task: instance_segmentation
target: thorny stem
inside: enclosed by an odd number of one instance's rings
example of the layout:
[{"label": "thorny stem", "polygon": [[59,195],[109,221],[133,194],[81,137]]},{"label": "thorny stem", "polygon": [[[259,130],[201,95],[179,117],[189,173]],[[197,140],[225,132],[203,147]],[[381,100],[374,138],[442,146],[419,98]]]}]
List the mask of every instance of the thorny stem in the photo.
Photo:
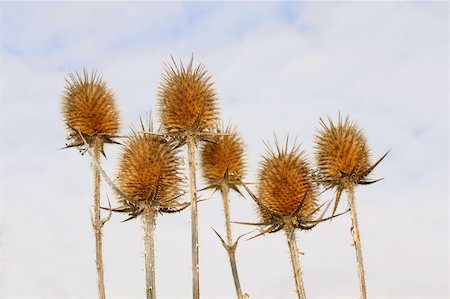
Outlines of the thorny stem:
[{"label": "thorny stem", "polygon": [[365,274],[364,269],[362,252],[360,236],[355,202],[354,191],[353,186],[348,186],[346,189],[348,197],[348,201],[350,208],[352,219],[352,226],[351,231],[353,238],[353,244],[355,248],[358,269],[360,292],[360,299],[366,299],[366,295]]},{"label": "thorny stem", "polygon": [[227,240],[227,244],[228,246],[232,246],[233,244],[231,228],[230,212],[229,193],[229,186],[225,183],[223,183],[221,187],[221,192],[223,201],[225,217],[225,221]]},{"label": "thorny stem", "polygon": [[223,183],[221,187],[221,191],[223,200],[225,217],[225,224],[226,228],[227,240],[226,249],[229,256],[230,263],[237,296],[238,299],[244,299],[242,292],[238,274],[235,254],[236,248],[233,244],[233,241],[231,229],[230,211],[229,196],[229,187],[227,184]]},{"label": "thorny stem", "polygon": [[290,254],[293,270],[294,277],[296,286],[296,292],[299,299],[307,299],[306,295],[303,282],[302,273],[301,267],[298,254],[298,250],[296,240],[295,232],[294,228],[290,225],[286,225],[285,231],[286,233]]},{"label": "thorny stem", "polygon": [[[97,167],[93,165],[94,179],[94,217],[92,223],[95,235],[96,249],[96,257],[97,279],[98,289],[99,295],[99,299],[105,299],[104,272],[103,266],[102,249],[102,231],[103,223],[101,218],[100,207],[100,173]],[[95,137],[93,142],[94,152],[94,159],[98,165],[100,161],[101,147],[101,138]]]},{"label": "thorny stem", "polygon": [[189,181],[190,194],[191,206],[191,228],[192,250],[192,273],[193,295],[193,299],[200,299],[199,273],[199,253],[198,230],[198,217],[197,204],[196,177],[195,154],[195,138],[193,135],[189,135],[186,141],[188,148]]},{"label": "thorny stem", "polygon": [[144,228],[144,245],[145,249],[144,253],[145,259],[145,266],[146,288],[146,299],[155,299],[156,297],[155,269],[154,241],[155,221],[155,210],[151,207],[147,206],[144,210],[142,217],[143,224]]}]

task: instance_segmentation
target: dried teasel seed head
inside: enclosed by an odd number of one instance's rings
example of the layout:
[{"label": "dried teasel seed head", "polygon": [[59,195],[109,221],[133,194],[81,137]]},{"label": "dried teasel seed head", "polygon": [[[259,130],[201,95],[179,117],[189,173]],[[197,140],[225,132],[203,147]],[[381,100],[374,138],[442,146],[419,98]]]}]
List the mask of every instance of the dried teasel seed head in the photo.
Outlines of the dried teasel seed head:
[{"label": "dried teasel seed head", "polygon": [[258,198],[263,207],[259,210],[261,218],[266,222],[270,222],[273,219],[279,219],[285,217],[291,217],[299,222],[311,220],[317,207],[317,185],[312,181],[311,170],[309,164],[304,157],[304,153],[299,150],[299,146],[294,146],[289,150],[287,141],[285,147],[280,147],[276,140],[276,151],[267,146],[267,153],[263,156],[263,160],[260,165],[258,181]]},{"label": "dried teasel seed head", "polygon": [[112,137],[118,133],[119,129],[119,112],[117,108],[114,94],[108,87],[106,83],[96,72],[92,72],[90,76],[86,70],[83,70],[83,75],[71,73],[66,81],[65,90],[62,99],[62,111],[68,134],[68,139],[72,140],[74,146],[81,146],[83,143],[78,131],[84,136],[88,143],[92,142],[93,138],[98,136],[105,142],[110,142]]},{"label": "dried teasel seed head", "polygon": [[336,125],[329,116],[327,125],[321,117],[320,122],[321,127],[315,138],[315,147],[316,151],[315,156],[317,162],[319,179],[326,185],[333,186],[342,186],[348,183],[352,184],[356,184],[369,174],[371,166],[369,161],[370,153],[366,138],[356,122],[350,121],[347,116],[343,122],[340,114]]},{"label": "dried teasel seed head", "polygon": [[220,190],[222,184],[234,187],[240,183],[245,174],[244,147],[243,141],[236,131],[236,130],[229,126],[224,131],[219,129],[218,134],[213,136],[211,140],[203,145],[200,155],[203,176],[209,186]]},{"label": "dried teasel seed head", "polygon": [[165,72],[162,77],[162,82],[159,87],[158,94],[160,120],[165,130],[170,133],[198,133],[207,131],[212,129],[217,125],[219,120],[216,93],[211,78],[206,71],[204,65],[193,66],[193,57],[185,68],[182,63],[179,67],[172,58],[173,65],[166,64],[165,68]]},{"label": "dried teasel seed head", "polygon": [[[177,153],[173,146],[160,136],[139,132],[134,132],[125,143],[119,163],[117,179],[118,188],[127,196],[127,200],[122,198],[125,204],[130,204],[136,206],[157,206],[162,205],[177,198],[180,194],[180,185],[181,181],[180,177],[179,160]],[[131,203],[127,202],[128,199]]]}]

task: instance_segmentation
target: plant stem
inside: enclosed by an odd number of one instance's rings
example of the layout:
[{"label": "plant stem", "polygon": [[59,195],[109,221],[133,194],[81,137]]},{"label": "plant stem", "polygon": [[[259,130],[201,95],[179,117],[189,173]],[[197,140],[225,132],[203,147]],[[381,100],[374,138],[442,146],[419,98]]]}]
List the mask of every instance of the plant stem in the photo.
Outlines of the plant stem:
[{"label": "plant stem", "polygon": [[355,248],[358,270],[359,279],[360,293],[361,299],[366,299],[366,294],[365,275],[363,261],[362,251],[360,238],[358,222],[355,202],[354,191],[353,186],[348,186],[346,189],[348,196],[348,201],[350,208],[352,219],[352,226],[351,231],[353,238],[353,244]]},{"label": "plant stem", "polygon": [[[100,206],[100,173],[97,167],[93,164],[94,180],[94,219],[92,220],[92,224],[94,229],[96,246],[96,258],[97,278],[97,282],[99,295],[99,299],[105,299],[104,272],[103,266],[102,249],[102,230],[103,224],[101,219]],[[95,137],[93,142],[94,152],[94,158],[97,164],[101,163],[100,162],[101,146],[102,148],[101,140],[99,137]]]},{"label": "plant stem", "polygon": [[191,228],[192,250],[192,273],[193,295],[193,299],[200,299],[199,273],[199,253],[198,230],[198,216],[197,205],[196,176],[195,153],[195,138],[193,135],[189,135],[186,141],[188,148],[189,181],[190,194],[191,216]]},{"label": "plant stem", "polygon": [[230,263],[234,282],[237,296],[238,299],[242,299],[243,297],[238,274],[235,253],[236,248],[233,243],[231,228],[230,214],[229,193],[229,187],[227,184],[223,183],[221,187],[221,191],[223,200],[225,217],[225,222],[227,238],[227,243],[226,249],[229,256]]},{"label": "plant stem", "polygon": [[145,249],[144,253],[145,259],[145,265],[146,287],[146,299],[155,299],[156,297],[155,269],[154,241],[155,221],[155,212],[152,207],[148,206],[144,210],[142,217],[144,229],[144,245]]},{"label": "plant stem", "polygon": [[302,273],[301,267],[298,254],[298,250],[296,240],[295,231],[292,226],[286,226],[285,230],[287,238],[290,254],[293,270],[294,277],[296,286],[296,292],[299,299],[307,299],[306,295],[303,282]]}]

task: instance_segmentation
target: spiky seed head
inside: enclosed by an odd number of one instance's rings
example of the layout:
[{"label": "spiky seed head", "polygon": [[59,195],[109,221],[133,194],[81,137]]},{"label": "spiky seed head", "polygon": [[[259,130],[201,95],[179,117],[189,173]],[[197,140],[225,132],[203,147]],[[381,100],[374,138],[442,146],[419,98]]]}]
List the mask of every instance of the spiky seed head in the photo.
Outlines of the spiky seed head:
[{"label": "spiky seed head", "polygon": [[319,178],[325,185],[336,186],[342,186],[347,183],[355,184],[362,180],[367,174],[371,166],[369,161],[370,153],[366,138],[356,122],[351,121],[347,116],[343,122],[340,114],[336,125],[329,116],[328,118],[328,125],[321,117],[320,122],[321,127],[315,139],[315,147],[316,151],[315,156],[317,162]]},{"label": "spiky seed head", "polygon": [[109,142],[113,136],[117,134],[119,130],[119,112],[117,108],[114,93],[108,87],[105,81],[95,72],[89,73],[83,69],[83,75],[71,73],[66,81],[65,90],[62,99],[62,109],[64,121],[67,127],[68,137],[72,141],[75,146],[82,145],[83,143],[78,131],[80,131],[88,142],[92,142],[93,137],[99,136],[105,142]]},{"label": "spiky seed head", "polygon": [[309,164],[304,157],[304,153],[299,150],[299,146],[294,146],[289,150],[287,141],[285,147],[280,147],[277,142],[275,151],[268,146],[260,166],[258,181],[258,197],[264,208],[260,208],[260,216],[266,222],[276,218],[291,216],[299,222],[311,220],[314,213],[317,207],[317,185],[312,181],[311,170]]},{"label": "spiky seed head", "polygon": [[236,131],[236,130],[229,126],[224,130],[219,130],[217,134],[213,136],[211,140],[203,145],[200,156],[203,176],[209,186],[220,190],[222,184],[234,186],[239,185],[245,174],[244,147],[243,141]]},{"label": "spiky seed head", "polygon": [[128,203],[124,198],[125,204],[131,204],[135,206],[154,206],[161,205],[177,197],[180,193],[180,178],[179,159],[176,151],[173,146],[160,136],[148,134],[140,132],[134,132],[126,142],[123,149],[119,164],[117,179],[117,184],[119,188],[132,202]]},{"label": "spiky seed head", "polygon": [[173,59],[172,65],[168,64],[165,67],[165,72],[162,77],[162,81],[158,89],[159,113],[161,122],[166,131],[172,133],[197,133],[207,131],[212,129],[217,125],[219,120],[218,109],[216,94],[211,78],[206,71],[204,65],[193,66],[193,57],[186,68],[182,63],[179,67]]}]

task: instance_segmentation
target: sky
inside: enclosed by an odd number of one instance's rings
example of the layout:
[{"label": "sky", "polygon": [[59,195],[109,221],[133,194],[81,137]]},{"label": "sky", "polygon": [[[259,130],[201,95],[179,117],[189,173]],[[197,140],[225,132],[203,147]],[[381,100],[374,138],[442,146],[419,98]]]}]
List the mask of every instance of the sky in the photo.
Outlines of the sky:
[{"label": "sky", "polygon": [[[223,121],[235,123],[245,142],[249,172],[247,181],[254,183],[266,140],[273,143],[274,133],[280,140],[296,138],[312,164],[314,140],[320,117],[348,115],[362,126],[371,147],[373,162],[390,149],[389,156],[374,170],[374,177],[385,179],[375,184],[357,187],[356,194],[369,298],[449,298],[448,155],[449,150],[448,61],[448,2],[421,2],[17,2],[0,2],[0,283],[0,298],[93,298],[97,297],[94,240],[89,220],[93,185],[89,156],[80,156],[76,150],[59,150],[66,142],[61,110],[64,81],[70,72],[97,69],[114,92],[121,112],[122,133],[127,134],[149,110],[157,121],[156,94],[165,62],[172,58],[185,63],[194,54],[194,63],[203,63],[215,82]],[[359,290],[355,256],[350,233],[351,220],[348,214],[297,235],[308,298],[357,298]],[[295,292],[285,235],[281,232],[239,243],[237,256],[242,288],[253,298],[295,298]],[[122,223],[124,216],[115,215],[104,227],[104,257],[107,298],[144,298],[144,268],[142,232],[139,220]],[[189,210],[178,214],[160,216],[157,221],[156,238],[157,293],[159,298],[191,298]],[[222,202],[218,194],[203,192],[200,196],[211,199],[199,205],[201,298],[235,298],[235,293],[226,253],[211,228],[224,233]],[[255,203],[232,193],[232,219],[238,221],[256,221]],[[108,159],[102,162],[106,171],[114,177],[120,148],[106,147]],[[253,227],[233,225],[234,236],[253,231]],[[104,183],[101,194],[105,204],[107,195],[116,203],[112,192]],[[333,197],[333,192],[326,192],[318,199],[323,202]],[[204,186],[199,172],[199,188]],[[339,209],[345,210],[344,200]]]}]

